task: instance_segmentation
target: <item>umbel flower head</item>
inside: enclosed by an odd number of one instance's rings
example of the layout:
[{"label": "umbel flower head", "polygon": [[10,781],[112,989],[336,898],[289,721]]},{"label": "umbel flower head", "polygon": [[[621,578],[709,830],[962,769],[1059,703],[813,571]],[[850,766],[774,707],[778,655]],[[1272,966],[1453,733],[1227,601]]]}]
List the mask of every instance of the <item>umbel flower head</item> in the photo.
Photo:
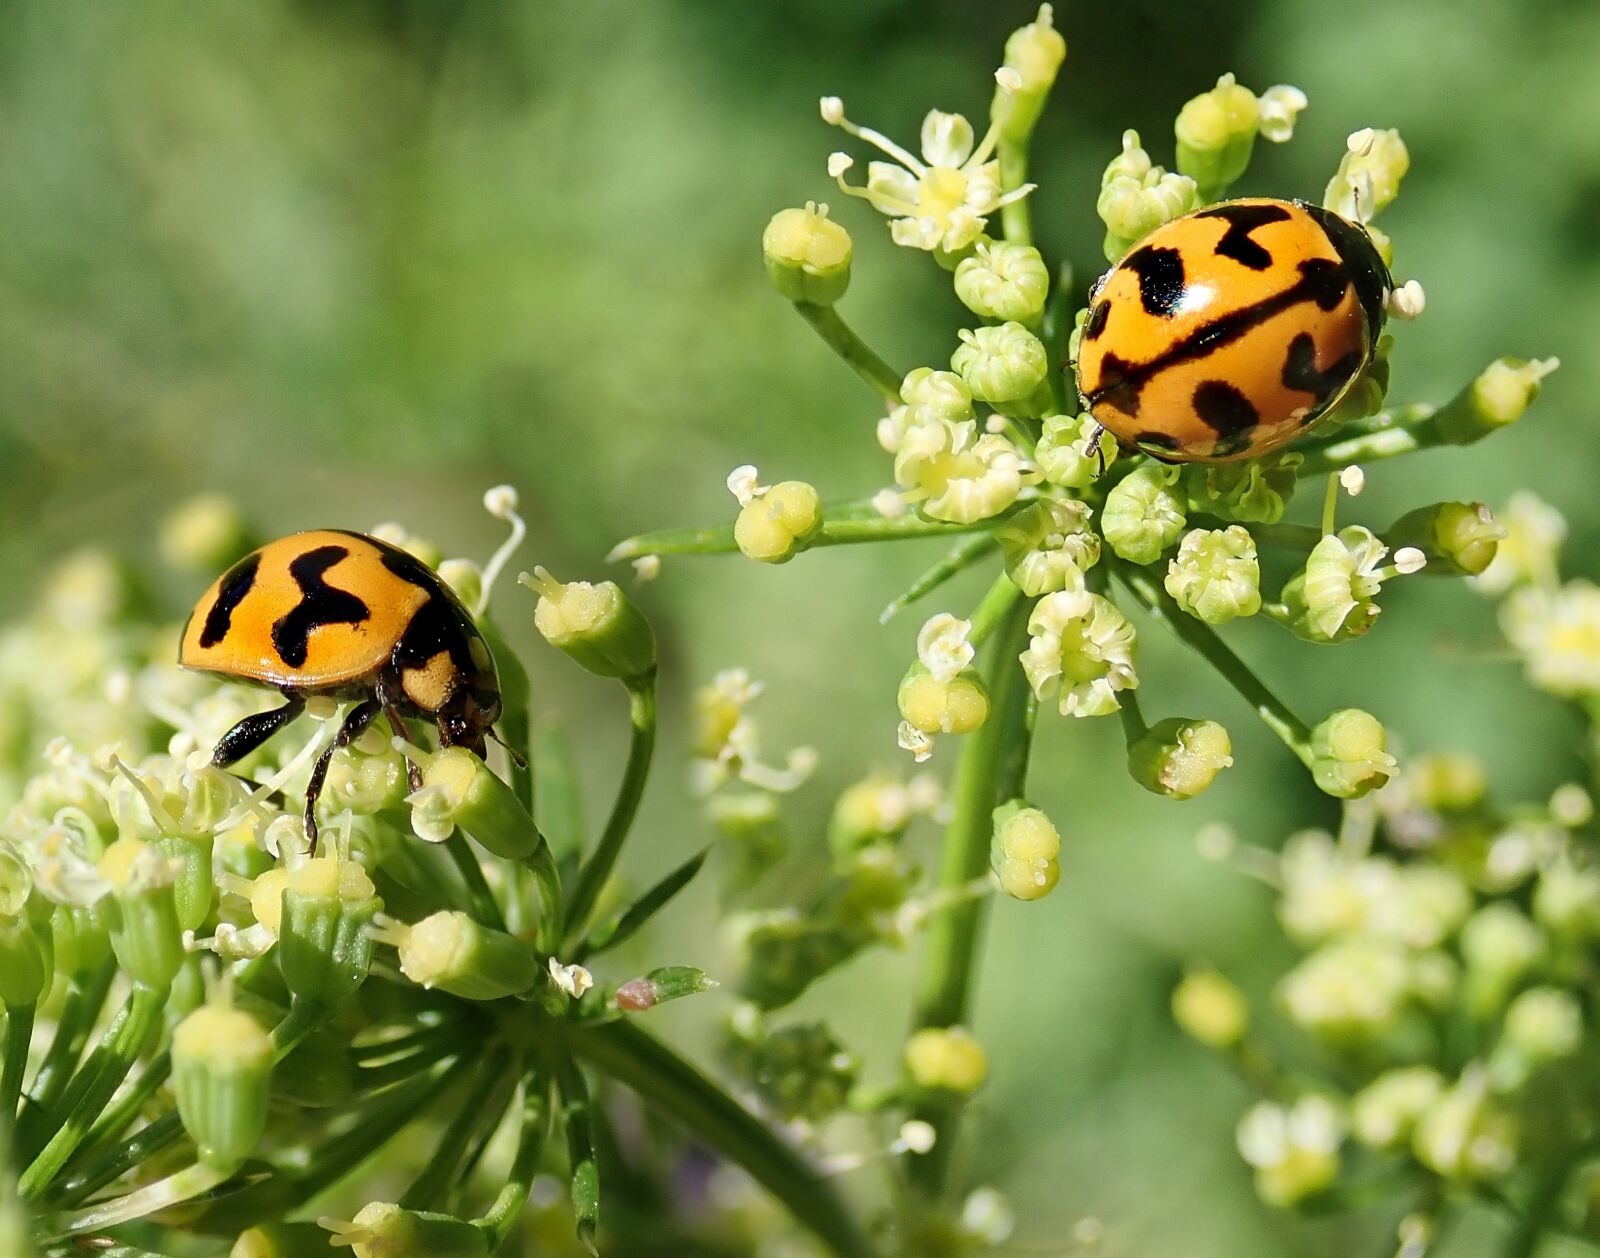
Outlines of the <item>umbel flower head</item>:
[{"label": "umbel flower head", "polygon": [[1047,595],[1038,601],[1029,619],[1030,645],[1020,658],[1031,687],[1040,700],[1054,700],[1063,714],[1081,717],[1105,715],[1119,708],[1117,693],[1138,686],[1133,660],[1136,637],[1133,627],[1112,602],[1079,586]]},{"label": "umbel flower head", "polygon": [[843,178],[855,163],[847,153],[836,152],[828,160],[828,173],[846,194],[866,199],[873,207],[891,218],[891,235],[896,244],[922,250],[956,254],[972,246],[982,234],[991,215],[1033,191],[1029,183],[1002,193],[999,162],[993,158],[1000,131],[996,122],[978,142],[973,127],[963,115],[933,110],[926,115],[920,133],[920,158],[873,129],[857,126],[846,117],[839,97],[823,97],[820,104],[822,120],[874,146],[893,161],[871,160],[865,187],[849,185]]}]

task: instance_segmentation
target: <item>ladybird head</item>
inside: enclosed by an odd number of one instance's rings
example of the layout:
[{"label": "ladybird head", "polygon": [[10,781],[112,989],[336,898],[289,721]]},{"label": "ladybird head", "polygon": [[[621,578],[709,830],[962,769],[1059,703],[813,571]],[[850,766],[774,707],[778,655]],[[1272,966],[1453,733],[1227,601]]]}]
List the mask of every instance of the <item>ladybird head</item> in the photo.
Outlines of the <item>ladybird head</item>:
[{"label": "ladybird head", "polygon": [[447,705],[436,714],[441,746],[461,746],[482,757],[486,752],[486,741],[501,713],[501,696],[493,675],[477,675],[457,690]]}]

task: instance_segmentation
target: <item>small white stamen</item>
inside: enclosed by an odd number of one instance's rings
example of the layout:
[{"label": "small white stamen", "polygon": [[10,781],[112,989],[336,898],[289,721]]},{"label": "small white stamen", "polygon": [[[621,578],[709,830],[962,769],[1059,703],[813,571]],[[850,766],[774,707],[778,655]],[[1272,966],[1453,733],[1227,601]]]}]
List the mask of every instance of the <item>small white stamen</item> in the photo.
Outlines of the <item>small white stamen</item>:
[{"label": "small white stamen", "polygon": [[1387,304],[1389,312],[1396,317],[1405,320],[1414,320],[1424,312],[1426,301],[1425,293],[1419,281],[1412,279],[1390,293]]},{"label": "small white stamen", "polygon": [[823,96],[819,103],[821,116],[824,122],[836,126],[841,124],[844,119],[844,108],[841,97],[835,96]]},{"label": "small white stamen", "polygon": [[660,575],[662,568],[661,556],[652,554],[642,556],[631,562],[638,581],[643,582],[653,581]]},{"label": "small white stamen", "polygon": [[897,1149],[921,1155],[930,1152],[937,1142],[937,1130],[929,1123],[919,1120],[909,1120],[901,1126],[896,1144]]},{"label": "small white stamen", "polygon": [[1347,150],[1352,154],[1358,156],[1364,156],[1370,153],[1376,140],[1376,131],[1369,127],[1352,132],[1347,138]]},{"label": "small white stamen", "polygon": [[593,975],[582,965],[564,965],[553,955],[548,962],[550,975],[558,987],[572,999],[578,999],[593,986]]},{"label": "small white stamen", "polygon": [[849,154],[837,150],[829,156],[827,163],[827,172],[830,178],[839,179],[854,166],[854,161]]},{"label": "small white stamen", "polygon": [[891,488],[887,488],[874,495],[872,502],[873,508],[882,517],[892,519],[904,516],[907,510],[907,504],[901,493]]},{"label": "small white stamen", "polygon": [[1426,566],[1427,558],[1423,551],[1415,547],[1402,547],[1394,553],[1394,566],[1402,574],[1412,574],[1421,570]]},{"label": "small white stamen", "polygon": [[735,468],[728,476],[726,482],[727,488],[735,497],[741,506],[746,506],[763,492],[763,488],[759,485],[757,467],[747,464]]},{"label": "small white stamen", "polygon": [[1365,474],[1359,465],[1350,465],[1341,471],[1339,475],[1339,481],[1346,493],[1353,497],[1359,495],[1365,487]]},{"label": "small white stamen", "polygon": [[1014,67],[1005,66],[996,70],[994,76],[996,82],[1003,89],[1009,92],[1015,92],[1021,90],[1023,82],[1020,72]]},{"label": "small white stamen", "polygon": [[897,728],[897,742],[900,748],[911,753],[917,763],[926,762],[933,754],[933,739],[927,734],[916,728],[906,721],[902,721]]},{"label": "small white stamen", "polygon": [[518,494],[514,487],[504,484],[492,488],[485,493],[483,501],[485,509],[492,515],[509,523],[511,527],[511,534],[494,553],[482,571],[481,591],[473,612],[475,616],[481,616],[487,610],[493,586],[497,578],[526,535],[526,526],[518,511]]},{"label": "small white stamen", "polygon": [[996,435],[1004,433],[1008,426],[1009,421],[1003,415],[995,414],[989,416],[984,423],[986,432]]}]

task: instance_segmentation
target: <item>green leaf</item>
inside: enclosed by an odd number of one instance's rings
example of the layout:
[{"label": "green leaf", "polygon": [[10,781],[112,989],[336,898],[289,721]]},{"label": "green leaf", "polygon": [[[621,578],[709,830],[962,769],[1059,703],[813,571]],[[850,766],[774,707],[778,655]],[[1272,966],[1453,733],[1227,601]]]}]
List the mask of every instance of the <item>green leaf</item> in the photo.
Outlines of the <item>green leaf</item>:
[{"label": "green leaf", "polygon": [[577,953],[580,959],[619,945],[634,934],[693,880],[703,866],[711,850],[709,846],[702,849],[668,874],[633,903],[593,931]]}]

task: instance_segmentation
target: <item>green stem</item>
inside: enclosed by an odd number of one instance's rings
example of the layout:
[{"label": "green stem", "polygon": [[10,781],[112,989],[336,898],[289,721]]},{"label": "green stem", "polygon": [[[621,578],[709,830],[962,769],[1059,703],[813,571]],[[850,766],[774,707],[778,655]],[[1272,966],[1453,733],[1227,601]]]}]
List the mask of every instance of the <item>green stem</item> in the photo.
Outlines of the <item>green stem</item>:
[{"label": "green stem", "polygon": [[489,1253],[495,1254],[506,1241],[525,1208],[548,1136],[552,1112],[547,1088],[536,1070],[530,1069],[523,1078],[518,1145],[507,1180],[487,1213],[475,1222],[487,1235]]},{"label": "green stem", "polygon": [[656,673],[652,670],[645,677],[626,683],[630,705],[630,747],[622,781],[612,810],[593,853],[581,868],[566,911],[564,927],[569,944],[581,941],[588,927],[590,917],[633,825],[652,763],[657,731],[657,704]]},{"label": "green stem", "polygon": [[1112,560],[1114,574],[1140,601],[1153,616],[1167,626],[1185,644],[1202,656],[1255,711],[1261,719],[1308,768],[1312,762],[1309,729],[1206,624],[1184,613],[1164,590],[1144,570]]},{"label": "green stem", "polygon": [[[970,523],[953,523],[927,519],[911,511],[898,517],[883,517],[870,507],[865,513],[856,502],[826,506],[818,532],[807,541],[807,548],[989,532],[1013,512]],[[611,550],[608,560],[617,561],[648,555],[727,554],[738,553],[732,523],[724,525],[663,530],[626,539]]]},{"label": "green stem", "polygon": [[968,642],[975,647],[981,645],[1006,618],[1013,609],[1021,591],[1003,572],[991,585],[970,618],[971,628],[968,634]]},{"label": "green stem", "polygon": [[309,1035],[329,1019],[335,1011],[327,1006],[303,999],[297,998],[292,1001],[290,1009],[274,1028],[271,1034],[275,1063],[282,1062]]},{"label": "green stem", "polygon": [[570,1196],[578,1239],[591,1254],[596,1254],[595,1237],[599,1222],[600,1182],[595,1150],[594,1125],[588,1085],[578,1064],[569,1053],[563,1055],[558,1075],[558,1087],[562,1105],[563,1123],[567,1137],[570,1174]]},{"label": "green stem", "polygon": [[167,990],[140,986],[135,986],[123,1010],[81,1072],[81,1087],[77,1080],[68,1095],[67,1117],[19,1178],[19,1191],[25,1200],[37,1199],[86,1135],[113,1096],[147,1042],[158,1029],[168,995]]},{"label": "green stem", "polygon": [[458,829],[445,841],[444,848],[464,881],[473,907],[473,914],[484,924],[502,931],[506,929],[504,916],[484,874],[483,867],[473,852],[464,833]]},{"label": "green stem", "polygon": [[822,306],[796,302],[794,308],[816,332],[857,374],[861,379],[880,394],[891,407],[901,405],[900,387],[903,376],[892,368],[863,342],[859,336],[848,326],[832,305]]},{"label": "green stem", "polygon": [[485,1121],[498,1121],[516,1081],[508,1051],[502,1049],[492,1054],[459,1099],[449,1125],[438,1139],[426,1165],[397,1203],[404,1208],[416,1210],[442,1209],[442,1198],[454,1179],[457,1167]]},{"label": "green stem", "polygon": [[439,1036],[403,1056],[385,1060],[374,1065],[360,1067],[357,1073],[357,1090],[366,1094],[375,1093],[401,1083],[405,1083],[430,1070],[442,1059],[453,1056],[461,1051],[461,1046],[453,1036]]},{"label": "green stem", "polygon": [[1143,715],[1141,705],[1136,691],[1130,689],[1119,693],[1117,697],[1120,705],[1118,711],[1126,742],[1130,747],[1149,732],[1149,727]]},{"label": "green stem", "polygon": [[[951,814],[944,840],[936,886],[939,891],[951,892],[982,876],[988,867],[994,808],[999,804],[1003,773],[1007,789],[1014,789],[1026,756],[1015,751],[1026,741],[1029,687],[1017,658],[1026,638],[1027,603],[1015,601],[1002,621],[992,646],[987,669],[991,708],[987,722],[968,737],[956,769],[951,794]],[[969,1013],[971,984],[986,900],[971,900],[933,918],[928,927],[922,967],[916,990],[913,1025],[918,1028],[951,1026],[963,1022]],[[932,1106],[917,1116],[934,1125],[936,1140],[929,1153],[912,1157],[907,1167],[910,1180],[931,1197],[939,1194],[948,1169],[956,1120],[953,1108]]]},{"label": "green stem", "polygon": [[[1027,182],[1030,130],[1022,140],[1011,140],[1002,136],[997,146],[1002,192],[1010,192]],[[1002,229],[1007,241],[1014,244],[1032,245],[1033,241],[1031,222],[1031,197],[1024,197],[1002,207]]]},{"label": "green stem", "polygon": [[161,1051],[146,1067],[134,1083],[114,1099],[91,1130],[75,1157],[79,1161],[95,1154],[117,1139],[135,1119],[143,1107],[167,1081],[171,1070],[170,1052]]},{"label": "green stem", "polygon": [[1569,1161],[1563,1160],[1557,1164],[1546,1168],[1536,1183],[1531,1198],[1517,1220],[1512,1232],[1500,1252],[1502,1258],[1533,1258],[1551,1229],[1572,1169]]},{"label": "green stem", "polygon": [[86,1198],[164,1149],[184,1133],[179,1116],[175,1110],[166,1113],[81,1169],[53,1186],[47,1198],[54,1204],[70,1205]]},{"label": "green stem", "polygon": [[627,1020],[594,1025],[561,1025],[573,1051],[605,1074],[635,1091],[647,1104],[717,1150],[760,1182],[788,1208],[795,1220],[811,1230],[841,1258],[872,1258],[873,1247],[837,1190],[789,1143],[681,1058]]},{"label": "green stem", "polygon": [[21,1155],[32,1155],[60,1122],[55,1109],[76,1070],[90,1033],[102,1010],[117,969],[116,959],[108,957],[98,971],[72,974],[50,1049],[35,1076],[18,1126],[17,1147]]},{"label": "green stem", "polygon": [[1324,444],[1311,446],[1304,450],[1305,460],[1298,471],[1301,476],[1317,475],[1340,470],[1352,464],[1362,464],[1403,455],[1448,443],[1443,440],[1429,410],[1426,416],[1404,427],[1398,426],[1334,439]]},{"label": "green stem", "polygon": [[15,1120],[28,1058],[35,1017],[35,1005],[7,1005],[5,1011],[5,1031],[3,1062],[0,1066],[0,1124],[9,1132]]},{"label": "green stem", "polygon": [[936,590],[952,578],[989,555],[999,545],[993,533],[981,533],[959,539],[942,558],[916,578],[908,589],[887,605],[879,617],[879,624],[885,624],[902,610]]},{"label": "green stem", "polygon": [[195,1164],[133,1192],[70,1214],[53,1216],[43,1220],[41,1226],[54,1238],[101,1230],[140,1219],[208,1192],[232,1176],[237,1168],[221,1169]]}]

